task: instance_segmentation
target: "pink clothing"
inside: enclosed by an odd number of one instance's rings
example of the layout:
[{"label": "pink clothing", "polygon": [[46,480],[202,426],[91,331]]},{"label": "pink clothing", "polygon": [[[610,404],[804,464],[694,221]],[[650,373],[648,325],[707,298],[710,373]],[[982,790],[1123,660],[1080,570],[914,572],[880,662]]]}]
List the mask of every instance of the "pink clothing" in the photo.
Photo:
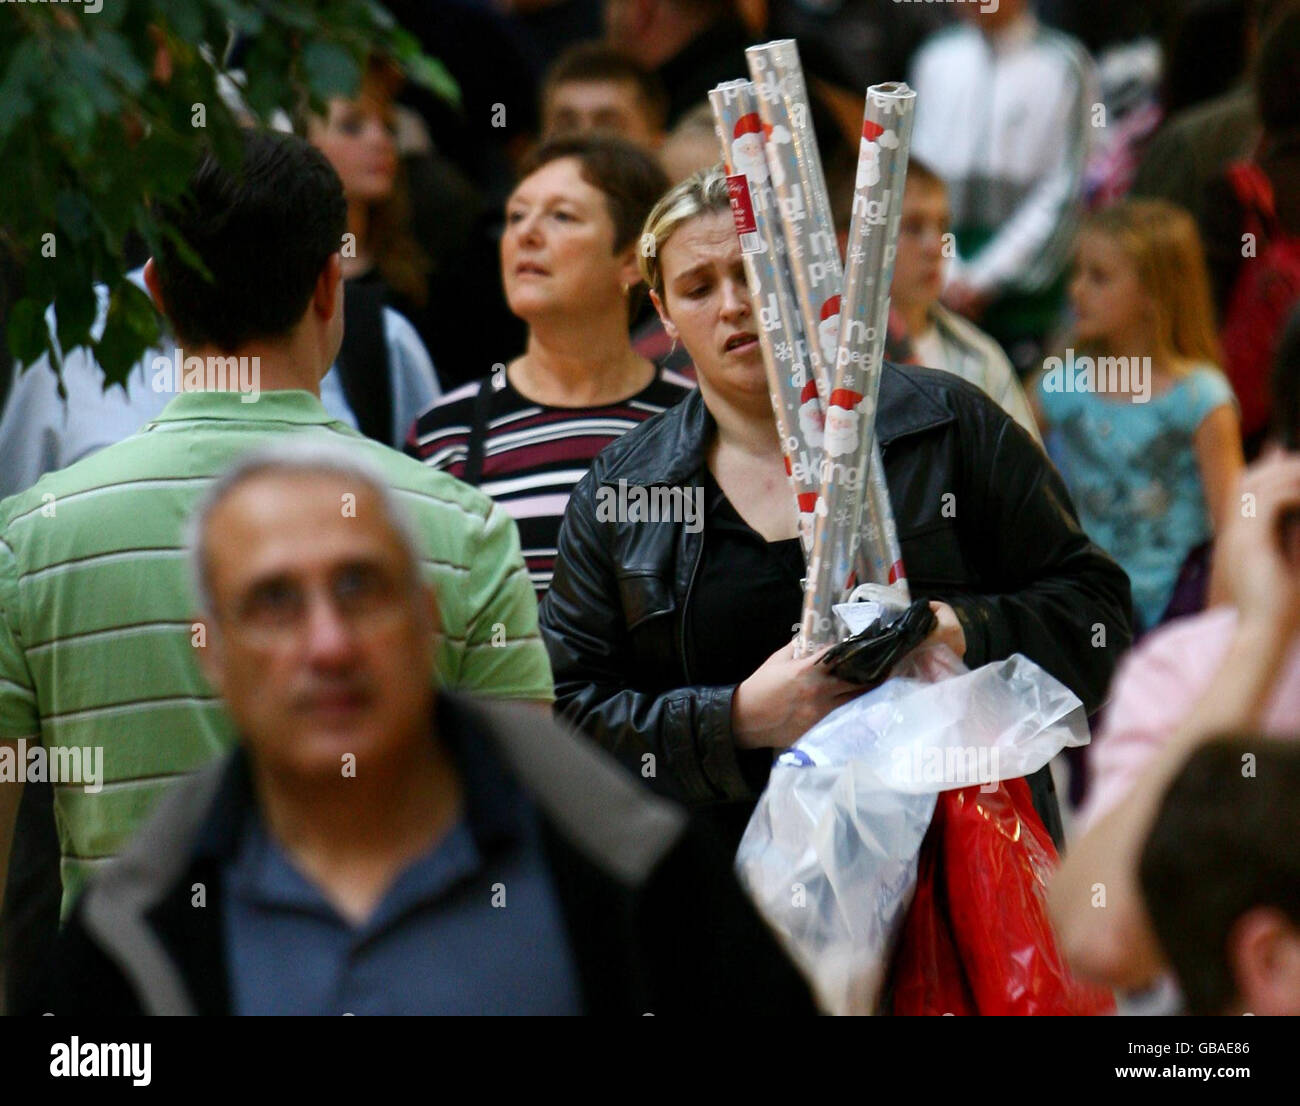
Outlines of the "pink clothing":
[{"label": "pink clothing", "polygon": [[[1091,786],[1079,817],[1084,831],[1128,795],[1135,782],[1209,686],[1229,646],[1236,624],[1236,611],[1230,607],[1218,608],[1171,622],[1145,638],[1122,663],[1113,685],[1102,728],[1090,747]],[[1293,644],[1263,718],[1263,733],[1275,737],[1300,737],[1300,640]]]}]

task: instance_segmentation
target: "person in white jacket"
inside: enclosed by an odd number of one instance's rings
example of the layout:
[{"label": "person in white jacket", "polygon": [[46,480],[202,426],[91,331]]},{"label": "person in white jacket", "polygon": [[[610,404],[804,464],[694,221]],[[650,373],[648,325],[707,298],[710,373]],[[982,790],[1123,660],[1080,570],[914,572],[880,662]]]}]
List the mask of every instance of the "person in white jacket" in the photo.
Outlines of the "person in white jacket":
[{"label": "person in white jacket", "polygon": [[1064,277],[1082,199],[1083,173],[1093,127],[1103,125],[1095,68],[1084,47],[1068,36],[1042,26],[1032,12],[1030,0],[1000,0],[995,8],[965,3],[959,8],[964,18],[930,37],[918,52],[909,81],[918,93],[912,153],[930,164],[949,186],[957,248],[944,297],[947,306],[978,323],[999,340],[1022,375],[1040,357],[1044,337],[1058,318],[1064,303]]}]

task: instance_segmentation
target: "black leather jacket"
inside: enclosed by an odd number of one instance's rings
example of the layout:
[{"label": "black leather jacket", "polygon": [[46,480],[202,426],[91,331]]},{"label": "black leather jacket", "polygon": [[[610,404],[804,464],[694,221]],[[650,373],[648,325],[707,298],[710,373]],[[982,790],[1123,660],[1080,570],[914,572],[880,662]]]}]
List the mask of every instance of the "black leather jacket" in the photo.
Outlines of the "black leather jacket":
[{"label": "black leather jacket", "polygon": [[[983,392],[952,374],[885,363],[880,385],[877,427],[906,570],[914,597],[941,599],[952,606],[963,626],[969,667],[1022,652],[1072,688],[1091,712],[1102,702],[1115,665],[1131,640],[1130,588],[1125,572],[1081,531],[1063,481],[1036,443]],[[690,804],[755,798],[757,782],[738,757],[730,725],[734,686],[697,686],[687,616],[704,533],[690,533],[681,522],[599,522],[597,491],[603,485],[701,485],[706,445],[716,426],[698,391],[605,448],[571,497],[561,531],[554,580],[539,613],[555,676],[556,710],[644,776],[652,753],[656,783]]]}]

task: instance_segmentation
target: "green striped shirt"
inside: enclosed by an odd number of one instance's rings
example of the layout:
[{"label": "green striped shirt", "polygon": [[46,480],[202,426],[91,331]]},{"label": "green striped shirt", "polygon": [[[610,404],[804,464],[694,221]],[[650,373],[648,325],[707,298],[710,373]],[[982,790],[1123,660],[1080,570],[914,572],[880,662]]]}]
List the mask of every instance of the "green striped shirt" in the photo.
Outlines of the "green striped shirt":
[{"label": "green striped shirt", "polygon": [[244,404],[237,393],[182,393],[140,432],[42,480],[26,491],[0,503],[0,740],[36,738],[49,749],[103,747],[103,790],[55,783],[55,808],[61,845],[65,911],[95,865],[118,853],[170,784],[226,751],[234,741],[233,725],[201,674],[194,654],[195,608],[181,532],[203,488],[241,453],[280,433],[312,433],[351,443],[384,473],[423,536],[422,569],[435,591],[442,619],[436,662],[443,685],[490,697],[552,700],[550,664],[537,630],[537,608],[513,521],[481,492],[362,436],[328,415],[315,396],[303,391],[272,391]]}]

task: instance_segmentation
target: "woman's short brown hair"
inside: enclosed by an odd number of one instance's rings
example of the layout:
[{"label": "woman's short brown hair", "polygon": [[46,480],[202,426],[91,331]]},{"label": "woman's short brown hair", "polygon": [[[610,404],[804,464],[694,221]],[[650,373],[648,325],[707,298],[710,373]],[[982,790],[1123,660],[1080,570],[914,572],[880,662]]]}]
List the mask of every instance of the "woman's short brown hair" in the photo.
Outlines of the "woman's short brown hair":
[{"label": "woman's short brown hair", "polygon": [[557,136],[538,145],[523,159],[518,177],[521,181],[551,162],[571,157],[578,162],[582,178],[605,195],[607,207],[614,226],[614,253],[619,252],[636,241],[646,216],[669,185],[666,175],[654,157],[636,145],[611,135],[597,134]]}]

